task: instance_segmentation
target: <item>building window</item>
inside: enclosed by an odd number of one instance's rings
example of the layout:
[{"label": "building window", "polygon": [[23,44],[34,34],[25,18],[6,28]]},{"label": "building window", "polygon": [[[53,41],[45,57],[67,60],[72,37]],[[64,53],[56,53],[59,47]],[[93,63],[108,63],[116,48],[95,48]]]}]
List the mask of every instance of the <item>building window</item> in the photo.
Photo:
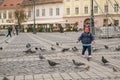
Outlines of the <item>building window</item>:
[{"label": "building window", "polygon": [[79,13],[79,7],[76,7],[75,10],[75,14],[78,15]]},{"label": "building window", "polygon": [[84,13],[87,14],[88,14],[88,7],[84,7]]},{"label": "building window", "polygon": [[6,12],[3,13],[3,18],[6,19]]},{"label": "building window", "polygon": [[28,13],[28,17],[31,17],[31,10],[29,10]]},{"label": "building window", "polygon": [[98,6],[94,6],[94,13],[98,13]]},{"label": "building window", "polygon": [[52,16],[53,16],[53,9],[51,7],[49,10],[49,15]]},{"label": "building window", "polygon": [[114,4],[114,12],[118,12],[119,10],[119,5],[118,4]]},{"label": "building window", "polygon": [[70,8],[66,8],[66,11],[67,15],[70,15]]},{"label": "building window", "polygon": [[108,24],[108,19],[103,19],[103,26],[107,26]]},{"label": "building window", "polygon": [[36,15],[38,18],[39,14],[39,9],[36,9]]},{"label": "building window", "polygon": [[42,9],[42,16],[45,16],[45,9]]},{"label": "building window", "polygon": [[8,18],[12,18],[12,12],[9,12],[8,14]]},{"label": "building window", "polygon": [[1,13],[0,11],[0,20],[2,18]]},{"label": "building window", "polygon": [[56,15],[59,15],[60,13],[59,8],[56,8]]},{"label": "building window", "polygon": [[108,5],[105,5],[104,8],[104,12],[107,13],[108,11]]},{"label": "building window", "polygon": [[119,20],[114,20],[114,25],[117,26],[119,25]]}]

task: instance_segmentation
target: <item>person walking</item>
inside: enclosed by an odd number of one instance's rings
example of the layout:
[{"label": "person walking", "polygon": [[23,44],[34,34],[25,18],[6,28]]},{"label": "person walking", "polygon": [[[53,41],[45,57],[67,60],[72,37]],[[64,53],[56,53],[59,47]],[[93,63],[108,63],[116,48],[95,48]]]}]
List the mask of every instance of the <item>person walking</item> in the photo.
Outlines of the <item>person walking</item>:
[{"label": "person walking", "polygon": [[12,37],[11,33],[12,31],[12,27],[8,27],[8,33],[6,37],[8,37],[8,36]]},{"label": "person walking", "polygon": [[15,26],[16,35],[18,35],[18,26]]},{"label": "person walking", "polygon": [[84,31],[80,36],[77,41],[77,44],[80,40],[82,43],[82,48],[83,46],[82,51],[82,56],[85,57],[85,51],[88,50],[88,57],[92,57],[91,54],[91,43],[93,42],[95,45],[94,36],[93,37],[92,33],[90,33],[90,28],[89,27],[86,27],[85,26]]},{"label": "person walking", "polygon": [[63,28],[61,24],[58,24],[59,30],[60,28],[60,33],[63,33]]}]

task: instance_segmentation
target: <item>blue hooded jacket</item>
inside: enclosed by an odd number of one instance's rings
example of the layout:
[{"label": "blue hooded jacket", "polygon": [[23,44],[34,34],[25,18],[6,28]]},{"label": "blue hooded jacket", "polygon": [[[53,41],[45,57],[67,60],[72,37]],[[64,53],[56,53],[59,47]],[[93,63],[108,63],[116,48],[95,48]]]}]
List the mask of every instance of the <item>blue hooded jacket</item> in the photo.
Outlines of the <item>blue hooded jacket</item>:
[{"label": "blue hooded jacket", "polygon": [[83,45],[84,44],[91,44],[91,43],[94,39],[93,35],[89,32],[87,33],[85,32],[81,34],[81,35],[78,39],[78,41],[81,41]]}]

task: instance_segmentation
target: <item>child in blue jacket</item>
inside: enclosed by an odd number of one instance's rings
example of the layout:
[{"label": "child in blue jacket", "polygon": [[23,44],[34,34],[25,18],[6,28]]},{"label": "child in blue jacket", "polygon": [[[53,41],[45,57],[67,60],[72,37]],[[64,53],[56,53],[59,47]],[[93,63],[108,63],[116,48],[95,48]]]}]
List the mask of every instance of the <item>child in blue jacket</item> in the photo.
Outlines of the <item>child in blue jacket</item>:
[{"label": "child in blue jacket", "polygon": [[85,52],[87,48],[88,50],[88,56],[91,57],[92,57],[91,54],[91,44],[92,42],[95,43],[94,41],[94,37],[90,32],[90,31],[89,27],[85,27],[87,28],[84,28],[84,32],[82,33],[78,39],[77,44],[80,40],[82,43],[83,48],[82,51],[82,56],[85,57]]}]

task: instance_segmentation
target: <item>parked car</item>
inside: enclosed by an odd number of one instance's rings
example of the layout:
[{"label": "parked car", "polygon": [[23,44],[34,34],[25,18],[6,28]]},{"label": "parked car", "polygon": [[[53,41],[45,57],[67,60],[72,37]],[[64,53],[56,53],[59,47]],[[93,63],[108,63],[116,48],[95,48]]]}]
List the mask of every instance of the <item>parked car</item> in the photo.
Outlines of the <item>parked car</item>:
[{"label": "parked car", "polygon": [[120,27],[118,26],[103,26],[105,27],[100,27],[99,32],[99,36],[98,34],[99,38],[107,38],[120,37]]}]

